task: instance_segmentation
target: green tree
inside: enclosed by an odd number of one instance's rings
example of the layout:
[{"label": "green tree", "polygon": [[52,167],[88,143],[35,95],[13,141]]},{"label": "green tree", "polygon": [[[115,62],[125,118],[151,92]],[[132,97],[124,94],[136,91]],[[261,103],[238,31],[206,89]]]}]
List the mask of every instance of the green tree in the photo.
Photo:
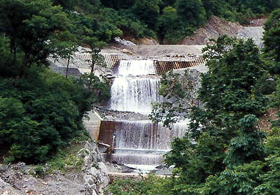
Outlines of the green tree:
[{"label": "green tree", "polygon": [[240,119],[239,122],[240,130],[237,131],[237,136],[231,139],[228,148],[224,162],[227,166],[228,167],[233,167],[247,163],[251,163],[252,161],[261,160],[263,159],[265,155],[265,151],[262,139],[265,137],[264,132],[260,132],[258,128],[256,128],[257,126],[257,119],[255,115],[247,115],[243,117],[245,118]]},{"label": "green tree", "polygon": [[155,30],[157,29],[158,18],[160,13],[160,8],[159,6],[161,2],[161,0],[136,0],[134,5],[132,9],[133,13],[134,14],[142,21],[146,24],[147,24],[148,28]]},{"label": "green tree", "polygon": [[162,14],[159,18],[159,30],[158,37],[162,43],[168,33],[172,28],[172,27],[175,28],[178,21],[177,10],[174,8],[170,6],[163,8]]},{"label": "green tree", "polygon": [[212,16],[212,15],[219,16],[223,14],[226,10],[226,4],[224,0],[202,0],[203,6],[206,12],[207,19],[208,18]]},{"label": "green tree", "polygon": [[163,7],[174,6],[174,5],[176,1],[177,0],[162,0]]},{"label": "green tree", "polygon": [[278,0],[270,0],[266,1],[261,1],[261,4],[264,6],[265,10],[269,12],[274,10],[280,8],[280,1]]},{"label": "green tree", "polygon": [[135,0],[101,0],[101,2],[104,6],[116,9],[116,10],[123,9],[127,9],[133,6],[135,2]]},{"label": "green tree", "polygon": [[101,83],[99,79],[95,78],[90,90],[85,89],[88,79],[81,79],[77,80],[70,78],[68,79],[51,71],[40,68],[32,68],[27,70],[26,75],[17,87],[13,87],[10,78],[0,79],[0,148],[10,151],[5,156],[10,156],[9,161],[16,161],[20,160],[29,163],[37,163],[44,162],[50,158],[58,149],[65,146],[76,136],[83,130],[82,123],[82,119],[86,111],[91,110],[93,105],[99,103],[103,100],[107,101],[109,97],[109,88],[105,83]]},{"label": "green tree", "polygon": [[14,98],[2,98],[0,95],[0,128],[0,145],[4,146],[5,145],[9,145],[11,142],[14,127],[18,126],[23,116],[24,110],[22,103],[18,100]]},{"label": "green tree", "polygon": [[71,33],[67,30],[71,27],[70,21],[67,17],[66,13],[63,12],[62,7],[58,6],[52,6],[52,3],[48,0],[38,0],[34,1],[22,0],[1,0],[0,13],[1,11],[1,22],[3,26],[1,30],[10,40],[11,51],[16,59],[17,55],[17,51],[21,51],[23,54],[22,64],[19,68],[19,78],[25,74],[25,70],[33,65],[38,65],[47,64],[46,61],[48,55],[58,53],[59,49],[69,46],[68,42],[71,37]]},{"label": "green tree", "polygon": [[201,0],[177,0],[176,5],[176,7],[178,15],[179,18],[182,22],[195,27],[198,26],[203,25],[206,20],[206,13],[205,11],[202,3]]},{"label": "green tree", "polygon": [[53,0],[51,1],[55,4],[53,5],[59,5],[66,9],[72,9],[76,6],[78,1],[74,0]]},{"label": "green tree", "polygon": [[271,72],[275,74],[279,74],[280,72],[280,20],[280,9],[278,9],[271,13],[266,23],[265,22],[264,45],[265,45],[264,50],[265,55],[272,65],[271,66]]},{"label": "green tree", "polygon": [[217,41],[215,45],[208,45],[204,51],[209,71],[202,76],[202,85],[199,91],[199,100],[203,102],[203,107],[194,107],[190,115],[191,121],[190,128],[185,138],[175,140],[172,145],[172,150],[167,156],[166,162],[170,165],[175,165],[177,170],[176,174],[178,177],[175,181],[173,190],[175,194],[181,192],[199,194],[207,179],[213,175],[218,175],[228,168],[249,163],[253,161],[260,160],[264,157],[264,149],[262,143],[263,135],[255,125],[256,119],[255,115],[260,116],[266,110],[267,99],[261,92],[259,86],[259,82],[266,74],[256,46],[251,39],[247,41],[237,40],[226,37],[220,37]]}]

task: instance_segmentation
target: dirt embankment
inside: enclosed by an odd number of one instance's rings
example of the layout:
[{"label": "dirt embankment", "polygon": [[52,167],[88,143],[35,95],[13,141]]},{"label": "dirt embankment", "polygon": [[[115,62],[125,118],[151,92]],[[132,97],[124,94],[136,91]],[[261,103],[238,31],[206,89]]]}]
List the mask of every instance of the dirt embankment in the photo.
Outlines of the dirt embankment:
[{"label": "dirt embankment", "polygon": [[220,35],[224,35],[225,34],[230,36],[232,37],[243,27],[239,23],[226,21],[215,16],[210,19],[209,20],[204,27],[202,27],[195,31],[193,35],[182,40],[181,44],[186,45],[205,45],[209,39],[217,39]]},{"label": "dirt embankment", "polygon": [[[223,35],[227,35],[231,37],[233,37],[237,35],[240,31],[245,31],[247,30],[243,28],[256,28],[256,31],[259,32],[258,34],[262,33],[260,29],[266,21],[266,18],[254,19],[252,19],[250,23],[248,25],[244,26],[241,25],[237,22],[230,22],[222,19],[215,16],[213,16],[204,26],[195,31],[193,35],[182,40],[181,44],[186,45],[205,45],[209,40],[210,39],[216,39],[220,36]],[[257,39],[260,37],[253,37],[255,36],[250,34],[250,31],[248,37],[249,37]]]}]

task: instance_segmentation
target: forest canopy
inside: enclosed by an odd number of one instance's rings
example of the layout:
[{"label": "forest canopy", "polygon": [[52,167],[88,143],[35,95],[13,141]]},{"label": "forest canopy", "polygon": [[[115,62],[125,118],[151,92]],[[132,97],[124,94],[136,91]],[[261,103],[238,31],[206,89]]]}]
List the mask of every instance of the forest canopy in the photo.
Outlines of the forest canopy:
[{"label": "forest canopy", "polygon": [[[267,1],[257,0],[167,0],[49,0],[45,1],[7,0],[1,0],[1,16],[1,28],[11,34],[22,25],[21,20],[27,20],[29,26],[40,23],[48,26],[41,26],[36,30],[48,30],[45,28],[51,28],[55,25],[61,24],[61,27],[57,26],[55,27],[61,29],[63,33],[59,33],[58,36],[52,38],[84,40],[83,36],[95,37],[99,41],[108,42],[112,41],[114,37],[119,36],[127,37],[131,38],[152,37],[156,39],[161,43],[177,43],[196,29],[202,25],[213,15],[232,21],[238,21],[242,23],[247,23],[252,17],[260,17],[268,14],[274,10],[280,7],[280,0],[274,0]],[[13,13],[15,20],[10,23],[4,21],[9,17],[9,13]],[[39,10],[33,9],[37,6],[47,8],[39,13],[35,13]],[[22,36],[22,33],[28,33],[22,28],[17,36]],[[39,16],[31,19],[29,18],[30,14],[35,14]],[[47,36],[46,31],[40,36]],[[75,34],[74,38],[69,32]],[[68,32],[63,32],[66,28]],[[59,23],[55,22],[59,20]]]},{"label": "forest canopy", "polygon": [[[83,33],[86,31],[90,33],[94,32],[84,29],[80,32],[74,32],[76,27],[75,22],[71,21],[70,13],[65,11],[60,5],[54,5],[50,0],[1,0],[0,3],[0,161],[4,160],[8,162],[23,161],[29,163],[40,163],[45,162],[51,158],[59,149],[65,147],[76,137],[81,134],[86,134],[82,124],[82,119],[85,113],[93,108],[92,106],[110,98],[109,87],[106,83],[101,82],[98,77],[92,74],[83,76],[79,79],[71,78],[66,78],[53,72],[48,69],[49,64],[47,59],[50,55],[57,56],[64,58],[70,55],[73,49],[79,45],[78,40],[89,40],[88,34]],[[105,43],[96,38],[91,38],[92,45],[100,46]]]}]

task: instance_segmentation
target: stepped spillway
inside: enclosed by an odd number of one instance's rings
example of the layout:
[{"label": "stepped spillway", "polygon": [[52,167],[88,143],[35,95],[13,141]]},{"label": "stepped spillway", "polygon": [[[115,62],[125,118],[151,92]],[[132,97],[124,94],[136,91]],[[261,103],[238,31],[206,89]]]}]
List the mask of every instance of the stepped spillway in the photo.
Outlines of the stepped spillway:
[{"label": "stepped spillway", "polygon": [[[99,139],[105,143],[114,146],[114,153],[110,155],[110,161],[136,167],[147,166],[156,166],[162,163],[164,159],[162,155],[171,150],[171,142],[174,137],[182,137],[187,128],[187,122],[185,121],[174,124],[171,129],[163,127],[162,123],[154,123],[149,120],[136,120],[132,118],[127,120],[103,121],[101,125]],[[116,77],[113,82],[111,89],[111,100],[109,106],[109,110],[121,112],[127,112],[140,113],[146,116],[152,112],[152,102],[160,102],[159,89],[160,76],[156,75],[155,63],[151,60],[121,60],[115,74]]]},{"label": "stepped spillway", "polygon": [[154,64],[152,60],[121,60],[116,75],[116,77],[111,88],[111,96],[110,108],[111,110],[136,112],[145,114],[149,114],[152,109],[151,102],[159,102],[159,76],[157,76],[155,71]]}]

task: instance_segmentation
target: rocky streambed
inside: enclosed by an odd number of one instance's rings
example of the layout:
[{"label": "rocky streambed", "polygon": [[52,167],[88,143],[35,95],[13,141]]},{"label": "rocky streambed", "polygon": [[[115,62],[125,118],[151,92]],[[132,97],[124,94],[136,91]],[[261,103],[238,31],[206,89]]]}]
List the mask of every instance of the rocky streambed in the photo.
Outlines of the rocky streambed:
[{"label": "rocky streambed", "polygon": [[108,185],[110,180],[108,175],[109,171],[99,152],[95,143],[87,141],[82,149],[79,150],[78,155],[84,160],[80,170],[76,170],[64,172],[56,170],[51,173],[47,173],[48,165],[44,165],[39,170],[38,166],[27,165],[24,163],[19,163],[11,165],[0,165],[0,194],[5,195],[25,195],[29,194],[36,195],[92,195],[103,194],[103,189]]}]

